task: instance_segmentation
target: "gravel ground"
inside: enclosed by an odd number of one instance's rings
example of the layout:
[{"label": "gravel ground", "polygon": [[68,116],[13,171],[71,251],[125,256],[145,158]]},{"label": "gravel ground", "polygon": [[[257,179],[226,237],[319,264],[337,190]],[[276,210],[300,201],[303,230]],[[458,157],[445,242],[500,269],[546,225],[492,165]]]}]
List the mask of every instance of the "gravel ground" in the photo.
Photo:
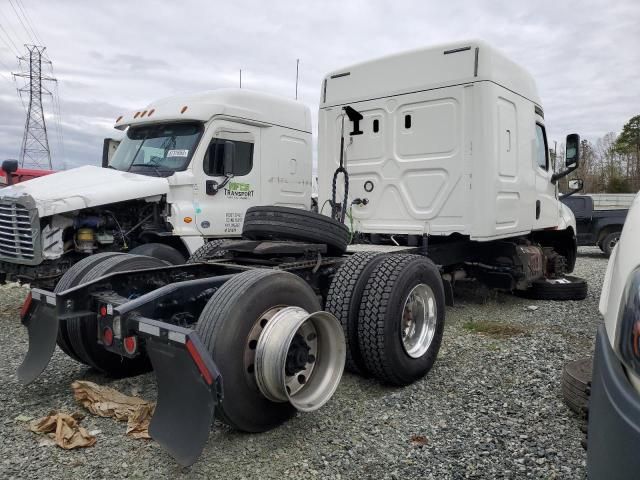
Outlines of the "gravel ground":
[{"label": "gravel ground", "polygon": [[[455,308],[448,308],[444,339],[438,360],[428,377],[406,388],[388,388],[373,381],[346,374],[332,401],[318,412],[300,415],[275,431],[254,435],[236,433],[216,424],[201,459],[189,469],[179,468],[155,442],[125,438],[125,424],[87,415],[82,424],[90,430],[100,430],[95,447],[72,451],[38,445],[38,437],[26,429],[28,424],[15,417],[40,417],[55,409],[71,412],[81,410],[74,403],[69,385],[76,379],[86,379],[155,400],[156,392],[152,374],[113,382],[84,367],[57,351],[44,375],[34,384],[23,388],[17,383],[14,372],[27,348],[26,331],[19,325],[18,314],[26,289],[11,284],[0,288],[0,478],[111,478],[120,476],[134,478],[258,478],[262,479],[311,478],[403,479],[408,478],[585,478],[585,452],[581,445],[580,421],[562,402],[560,385],[563,363],[592,353],[596,328],[600,320],[597,307],[606,261],[598,249],[581,248],[575,273],[589,281],[589,297],[583,302],[535,302],[497,293],[464,295]],[[507,328],[489,335],[469,328],[469,322],[495,321]]]}]

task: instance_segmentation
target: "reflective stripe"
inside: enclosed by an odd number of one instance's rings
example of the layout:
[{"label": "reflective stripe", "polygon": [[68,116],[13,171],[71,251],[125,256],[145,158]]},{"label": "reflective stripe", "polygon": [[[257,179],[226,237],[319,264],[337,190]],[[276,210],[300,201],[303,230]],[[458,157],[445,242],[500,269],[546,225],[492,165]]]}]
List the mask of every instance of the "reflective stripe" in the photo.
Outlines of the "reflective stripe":
[{"label": "reflective stripe", "polygon": [[186,342],[186,337],[184,334],[172,331],[168,331],[168,339],[183,344]]},{"label": "reflective stripe", "polygon": [[31,291],[32,299],[40,301],[39,300],[41,299],[41,295],[39,292]]},{"label": "reflective stripe", "polygon": [[139,331],[145,333],[156,336],[160,336],[160,328],[156,326],[149,325],[145,323],[139,322]]},{"label": "reflective stripe", "polygon": [[48,296],[47,294],[46,299],[46,303],[51,304],[49,305],[55,306],[56,304],[56,300],[55,296]]}]

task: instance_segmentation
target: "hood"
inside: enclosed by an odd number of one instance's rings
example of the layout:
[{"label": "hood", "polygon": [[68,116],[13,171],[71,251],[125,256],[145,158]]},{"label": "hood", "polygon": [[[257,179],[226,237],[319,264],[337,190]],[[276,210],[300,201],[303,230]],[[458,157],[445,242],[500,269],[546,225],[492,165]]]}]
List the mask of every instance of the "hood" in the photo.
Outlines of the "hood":
[{"label": "hood", "polygon": [[83,166],[23,182],[0,190],[0,199],[13,199],[17,200],[26,195],[30,197],[37,207],[40,218],[58,214],[107,204],[165,194],[169,191],[169,184],[166,178],[153,177],[127,172],[93,166]]}]

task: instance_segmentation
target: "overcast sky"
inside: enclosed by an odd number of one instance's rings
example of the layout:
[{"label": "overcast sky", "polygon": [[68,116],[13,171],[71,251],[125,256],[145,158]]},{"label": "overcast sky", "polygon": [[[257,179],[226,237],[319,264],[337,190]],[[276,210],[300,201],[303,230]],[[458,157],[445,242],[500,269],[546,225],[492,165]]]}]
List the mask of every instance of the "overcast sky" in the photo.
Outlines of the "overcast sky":
[{"label": "overcast sky", "polygon": [[[315,127],[321,80],[326,72],[360,61],[395,52],[433,44],[475,38],[487,40],[530,71],[537,80],[551,142],[563,140],[567,133],[576,132],[592,140],[610,131],[618,132],[627,120],[640,112],[640,0],[576,1],[540,0],[533,2],[507,1],[314,1],[131,1],[12,0],[14,7],[24,6],[38,35],[45,44],[60,86],[62,151],[55,131],[50,100],[45,101],[55,168],[100,162],[102,138],[120,135],[111,126],[120,113],[139,108],[156,99],[169,95],[238,85],[238,68],[243,69],[243,87],[289,96],[294,96],[296,57],[301,61],[299,98],[312,109]],[[18,156],[26,115],[8,69],[17,70],[16,54],[5,34],[0,29],[0,160]],[[19,48],[29,40],[9,1],[0,0],[0,24]]]}]

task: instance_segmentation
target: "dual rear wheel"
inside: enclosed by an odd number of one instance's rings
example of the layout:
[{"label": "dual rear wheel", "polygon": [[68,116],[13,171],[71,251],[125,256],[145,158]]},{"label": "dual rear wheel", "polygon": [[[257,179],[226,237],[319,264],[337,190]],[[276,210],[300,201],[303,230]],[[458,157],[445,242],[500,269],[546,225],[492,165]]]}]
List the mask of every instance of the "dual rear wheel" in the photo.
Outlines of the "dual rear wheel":
[{"label": "dual rear wheel", "polygon": [[347,369],[355,373],[373,376],[389,384],[398,385],[407,385],[426,375],[434,364],[442,340],[445,312],[443,284],[437,267],[428,259],[422,256],[401,254],[385,255],[374,253],[360,253],[352,256],[341,267],[334,278],[326,301],[326,310],[336,316],[342,325],[347,346]]}]

